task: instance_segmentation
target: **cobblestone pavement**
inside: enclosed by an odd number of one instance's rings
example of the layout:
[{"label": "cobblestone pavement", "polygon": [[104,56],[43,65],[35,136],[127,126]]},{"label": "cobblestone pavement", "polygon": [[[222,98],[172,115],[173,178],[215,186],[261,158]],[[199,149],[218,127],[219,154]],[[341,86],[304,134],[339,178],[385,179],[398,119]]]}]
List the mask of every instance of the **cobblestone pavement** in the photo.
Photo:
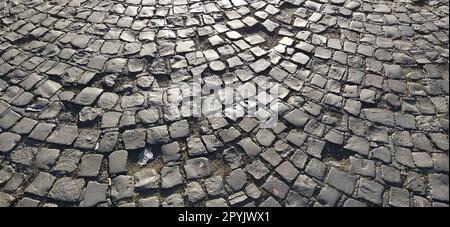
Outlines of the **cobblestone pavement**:
[{"label": "cobblestone pavement", "polygon": [[[404,0],[158,0],[0,0],[0,206],[351,206],[449,206],[448,114],[449,100],[449,6],[448,0],[412,1]],[[178,99],[192,99],[190,91],[170,86],[181,81],[189,81],[200,75],[203,83],[221,85],[239,81],[243,83],[241,91],[248,91],[248,86],[272,82],[264,88],[279,87],[276,109],[279,115],[279,122],[272,128],[259,128],[260,117],[242,117],[252,103],[243,101],[226,110],[224,117],[193,117],[191,112],[173,105]],[[221,91],[218,98],[219,102],[232,93]],[[258,95],[258,102],[274,102]]]}]

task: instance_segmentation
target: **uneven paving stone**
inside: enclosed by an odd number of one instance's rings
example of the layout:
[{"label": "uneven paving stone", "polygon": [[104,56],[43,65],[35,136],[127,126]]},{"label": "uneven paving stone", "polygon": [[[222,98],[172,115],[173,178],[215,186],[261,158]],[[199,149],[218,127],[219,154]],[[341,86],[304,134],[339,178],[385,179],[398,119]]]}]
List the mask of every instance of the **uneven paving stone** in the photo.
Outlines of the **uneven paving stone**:
[{"label": "uneven paving stone", "polygon": [[121,175],[112,179],[111,192],[110,191],[111,195],[113,201],[116,201],[124,199],[131,198],[134,194],[134,180],[132,176],[129,176]]},{"label": "uneven paving stone", "polygon": [[0,207],[9,207],[16,199],[15,197],[9,194],[2,192],[0,192]]},{"label": "uneven paving stone", "polygon": [[375,182],[365,178],[362,178],[359,184],[358,193],[358,197],[366,200],[376,205],[380,206],[382,203],[382,196],[384,191],[384,187],[381,185]]},{"label": "uneven paving stone", "polygon": [[184,170],[186,174],[186,178],[189,180],[191,179],[195,179],[207,177],[212,173],[210,162],[207,158],[199,157],[201,158],[196,158],[187,160],[185,165],[184,166]]},{"label": "uneven paving stone", "polygon": [[154,189],[159,187],[161,181],[160,176],[154,169],[144,169],[144,170],[137,172],[134,174],[135,182],[135,186],[137,189],[141,188],[150,189]]},{"label": "uneven paving stone", "polygon": [[102,161],[103,159],[103,155],[95,154],[85,154],[81,159],[81,161],[78,167],[79,168],[78,175],[82,177],[94,177],[98,175],[100,170]]},{"label": "uneven paving stone", "polygon": [[242,140],[237,144],[244,150],[244,152],[250,157],[254,157],[258,155],[261,151],[261,148],[254,142],[251,139],[247,138]]},{"label": "uneven paving stone", "polygon": [[83,154],[81,151],[73,149],[67,149],[63,150],[56,164],[52,169],[54,171],[65,173],[71,173],[76,170],[78,164]]},{"label": "uneven paving stone", "polygon": [[52,187],[49,193],[49,197],[56,200],[67,202],[75,202],[79,200],[81,194],[84,187],[85,181],[82,179],[75,179],[67,177],[64,177],[57,180]]},{"label": "uneven paving stone", "polygon": [[73,126],[63,126],[59,127],[58,125],[46,140],[47,142],[65,145],[71,145],[75,140],[78,136],[78,132],[77,127]]},{"label": "uneven paving stone", "polygon": [[322,188],[318,196],[318,202],[321,206],[326,207],[335,207],[341,195],[336,189],[327,186],[327,187]]},{"label": "uneven paving stone", "polygon": [[158,207],[160,206],[160,202],[158,198],[155,196],[147,198],[143,199],[140,199],[138,203],[138,207]]},{"label": "uneven paving stone", "polygon": [[11,152],[10,156],[12,161],[16,163],[24,165],[29,166],[31,165],[35,155],[37,153],[37,149],[35,148],[29,147],[25,147]]},{"label": "uneven paving stone", "polygon": [[133,150],[146,147],[145,146],[146,140],[146,131],[143,129],[137,129],[133,130],[129,130],[125,131],[122,135],[122,139],[125,145],[125,149],[129,150]]},{"label": "uneven paving stone", "polygon": [[113,174],[126,173],[127,171],[128,152],[124,150],[118,150],[120,151],[116,151],[110,154],[108,158],[109,169],[109,173]]},{"label": "uneven paving stone", "polygon": [[234,190],[232,191],[238,191],[245,185],[247,181],[247,177],[243,169],[239,168],[234,170],[233,170],[229,175],[225,177],[225,180],[229,186]]},{"label": "uneven paving stone", "polygon": [[348,207],[383,206],[448,207],[449,144],[448,139],[449,120],[448,43],[449,18],[447,1],[421,1],[295,0],[279,1],[233,0],[213,1],[157,0],[93,1],[76,0],[52,2],[32,1],[0,1],[0,153],[0,206],[35,207],[95,206],[106,207],[180,207],[185,206],[228,207]]},{"label": "uneven paving stone", "polygon": [[289,186],[282,181],[276,177],[272,176],[270,176],[263,185],[262,187],[269,193],[276,197],[280,198],[281,199],[285,198],[289,190]]},{"label": "uneven paving stone", "polygon": [[75,103],[79,105],[81,105],[88,106],[93,104],[103,91],[102,89],[88,87],[84,89],[75,97],[74,102]]},{"label": "uneven paving stone", "polygon": [[13,133],[5,132],[0,134],[0,150],[2,153],[5,152],[11,151],[21,139],[21,136]]},{"label": "uneven paving stone", "polygon": [[171,188],[175,186],[179,185],[183,183],[183,178],[180,172],[180,170],[178,166],[174,166],[176,167],[163,167],[160,174],[161,174],[161,188]]},{"label": "uneven paving stone", "polygon": [[325,182],[349,195],[353,193],[355,186],[356,181],[357,179],[356,177],[341,171],[335,168],[331,168]]},{"label": "uneven paving stone", "polygon": [[80,203],[80,207],[92,207],[102,203],[105,203],[107,199],[106,197],[108,188],[108,186],[109,185],[100,183],[93,181],[88,181],[86,189],[83,195]]},{"label": "uneven paving stone", "polygon": [[298,171],[292,163],[288,161],[284,161],[286,162],[281,163],[275,170],[280,176],[288,182],[292,182],[296,177],[299,172]]},{"label": "uneven paving stone", "polygon": [[187,184],[186,193],[190,202],[194,203],[206,197],[206,194],[199,183],[194,181]]},{"label": "uneven paving stone", "polygon": [[181,194],[172,194],[166,198],[164,202],[161,203],[162,207],[183,207],[185,206],[183,198]]},{"label": "uneven paving stone", "polygon": [[394,187],[390,189],[389,193],[389,205],[396,207],[408,207],[410,206],[410,202],[409,193],[408,191],[400,188],[396,188]]},{"label": "uneven paving stone", "polygon": [[44,172],[40,172],[33,181],[25,190],[26,193],[29,193],[34,195],[41,196],[41,197],[46,196],[56,179],[57,178],[48,173]]}]

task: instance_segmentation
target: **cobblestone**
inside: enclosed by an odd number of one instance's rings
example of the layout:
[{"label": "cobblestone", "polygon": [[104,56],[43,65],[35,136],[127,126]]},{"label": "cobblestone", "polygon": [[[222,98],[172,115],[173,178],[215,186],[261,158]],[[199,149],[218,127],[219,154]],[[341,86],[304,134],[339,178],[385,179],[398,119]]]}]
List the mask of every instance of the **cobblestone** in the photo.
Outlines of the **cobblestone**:
[{"label": "cobblestone", "polygon": [[[334,0],[231,0],[209,1],[162,0],[50,1],[0,1],[0,206],[34,207],[39,206],[81,206],[147,207],[198,206],[300,207],[342,206],[346,207],[383,206],[405,207],[448,206],[449,146],[448,139],[449,75],[448,0],[376,1]],[[273,112],[277,117],[277,123],[267,128],[261,124]],[[251,111],[261,105],[268,105],[266,110]],[[236,90],[229,90],[230,84],[239,84]],[[197,90],[190,89],[195,85],[204,86]],[[192,107],[180,106],[186,102]]]}]

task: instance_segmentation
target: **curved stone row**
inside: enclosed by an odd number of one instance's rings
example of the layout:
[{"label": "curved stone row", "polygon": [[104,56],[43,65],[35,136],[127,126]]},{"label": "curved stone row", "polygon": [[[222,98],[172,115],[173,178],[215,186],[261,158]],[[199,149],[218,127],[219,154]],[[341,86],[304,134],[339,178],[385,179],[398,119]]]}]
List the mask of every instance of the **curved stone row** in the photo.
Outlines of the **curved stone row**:
[{"label": "curved stone row", "polygon": [[[0,165],[0,206],[403,206],[448,206],[448,47],[449,9],[447,0],[422,2],[371,0],[225,0],[209,1],[187,0],[54,0],[0,1]],[[241,100],[223,110],[221,116],[197,117],[193,111],[180,105],[181,100],[194,107],[197,95],[191,87],[178,86],[183,82],[190,85],[200,84],[219,87],[216,97],[203,90],[200,103],[206,112],[217,112],[214,102],[224,106],[233,94]],[[264,103],[279,114],[278,122],[271,128],[260,128],[261,116],[245,116],[256,103]],[[252,101],[245,98],[256,86],[264,89]],[[240,82],[235,91],[228,90],[226,85]]]}]

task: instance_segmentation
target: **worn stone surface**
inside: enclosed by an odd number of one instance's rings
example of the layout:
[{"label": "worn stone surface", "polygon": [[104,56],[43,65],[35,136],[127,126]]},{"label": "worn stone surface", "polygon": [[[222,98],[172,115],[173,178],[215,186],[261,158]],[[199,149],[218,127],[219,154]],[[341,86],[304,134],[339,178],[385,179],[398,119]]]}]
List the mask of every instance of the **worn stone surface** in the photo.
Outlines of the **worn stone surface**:
[{"label": "worn stone surface", "polygon": [[274,0],[266,1],[251,0],[193,1],[178,0],[38,1],[0,1],[0,206],[76,206],[163,207],[180,206],[312,207],[335,206],[353,207],[374,206],[448,206],[449,146],[449,70],[449,9],[447,0],[437,1]]}]

